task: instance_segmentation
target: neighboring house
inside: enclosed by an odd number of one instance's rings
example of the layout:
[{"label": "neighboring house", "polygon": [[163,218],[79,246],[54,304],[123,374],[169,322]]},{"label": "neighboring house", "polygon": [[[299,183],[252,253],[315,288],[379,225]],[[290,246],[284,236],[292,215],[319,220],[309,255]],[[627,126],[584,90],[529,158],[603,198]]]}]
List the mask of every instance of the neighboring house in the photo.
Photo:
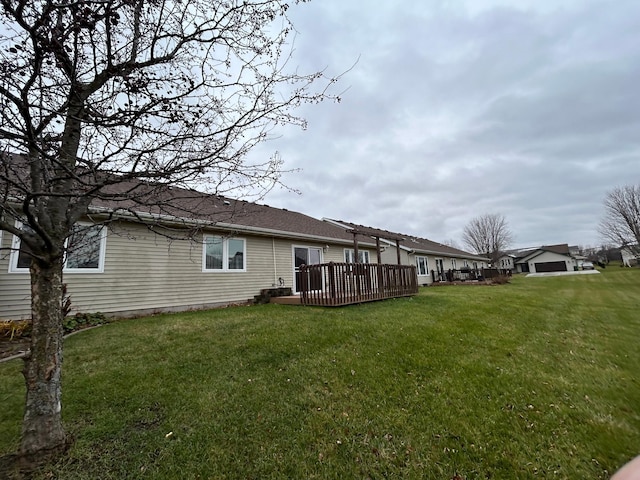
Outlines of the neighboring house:
[{"label": "neighboring house", "polygon": [[623,265],[629,267],[640,265],[640,245],[629,245],[620,249]]},{"label": "neighboring house", "polygon": [[427,285],[435,281],[444,280],[446,272],[450,270],[473,269],[480,269],[488,266],[489,259],[423,238],[355,224],[346,221],[324,218],[324,221],[343,229],[353,235],[354,232],[359,233],[359,237],[366,236],[379,239],[381,263],[408,265],[415,265],[417,269],[418,285]]},{"label": "neighboring house", "polygon": [[500,258],[502,259],[508,256],[512,257],[515,270],[518,273],[534,273],[551,272],[572,271],[578,268],[578,261],[571,255],[568,244],[557,244],[517,250],[511,250],[507,252]]},{"label": "neighboring house", "polygon": [[494,267],[502,271],[506,271],[513,272],[515,268],[515,263],[517,256],[513,254],[504,253],[499,255]]},{"label": "neighboring house", "polygon": [[[265,288],[284,285],[296,291],[300,280],[299,265],[327,262],[345,262],[345,253],[354,248],[353,235],[333,225],[296,212],[179,189],[172,189],[173,205],[177,209],[174,216],[140,212],[133,215],[124,211],[109,212],[116,217],[107,227],[90,228],[81,232],[88,240],[83,247],[70,251],[66,260],[64,278],[71,299],[72,311],[99,312],[117,316],[139,315],[156,312],[205,308],[248,301]],[[21,249],[19,240],[7,232],[0,233],[0,320],[30,318],[30,283],[28,253]],[[358,238],[362,254],[375,261],[371,254],[376,249],[369,236]],[[92,219],[107,213],[108,206],[92,206]],[[179,216],[180,196],[184,193],[183,212],[198,211],[187,219]],[[191,240],[171,240],[166,236],[175,236],[178,231],[192,235]]]}]

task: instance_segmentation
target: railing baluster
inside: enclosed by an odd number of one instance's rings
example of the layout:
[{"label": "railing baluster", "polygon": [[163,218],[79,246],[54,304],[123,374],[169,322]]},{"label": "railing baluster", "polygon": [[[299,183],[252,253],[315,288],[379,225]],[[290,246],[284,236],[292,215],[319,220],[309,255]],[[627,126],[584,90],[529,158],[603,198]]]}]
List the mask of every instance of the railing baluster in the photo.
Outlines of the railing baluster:
[{"label": "railing baluster", "polygon": [[299,273],[301,303],[305,305],[326,305],[333,306],[350,304],[416,294],[418,290],[416,266],[378,264],[353,264],[332,262],[327,264],[306,265],[300,266]]}]

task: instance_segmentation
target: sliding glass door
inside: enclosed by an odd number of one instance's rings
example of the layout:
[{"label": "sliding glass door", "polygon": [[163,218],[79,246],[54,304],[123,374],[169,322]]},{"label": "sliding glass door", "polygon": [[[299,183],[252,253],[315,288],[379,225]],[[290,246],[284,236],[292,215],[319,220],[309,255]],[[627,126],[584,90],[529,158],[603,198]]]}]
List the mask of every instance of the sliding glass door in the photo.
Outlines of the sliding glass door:
[{"label": "sliding glass door", "polygon": [[302,274],[300,271],[300,266],[305,265],[313,265],[322,263],[322,249],[317,247],[294,247],[294,267],[295,289],[296,293],[300,292],[302,286],[306,284],[309,290],[322,290],[322,275],[319,270],[316,272],[306,274],[306,278],[303,278]]}]

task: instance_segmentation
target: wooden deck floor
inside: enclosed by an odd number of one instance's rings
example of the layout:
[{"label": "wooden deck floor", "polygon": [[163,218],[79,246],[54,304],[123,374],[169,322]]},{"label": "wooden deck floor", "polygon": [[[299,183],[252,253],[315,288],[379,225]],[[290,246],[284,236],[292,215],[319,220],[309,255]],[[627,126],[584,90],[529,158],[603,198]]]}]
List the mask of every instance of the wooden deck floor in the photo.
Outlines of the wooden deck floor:
[{"label": "wooden deck floor", "polygon": [[[407,296],[411,296],[414,294],[405,294],[403,295],[397,295],[394,297],[389,297],[379,298],[371,297],[365,298],[361,296],[343,297],[339,303],[329,297],[325,296],[316,297],[309,301],[308,306],[322,306],[337,307],[349,305],[358,304],[376,301],[381,301],[387,299]],[[270,303],[289,305],[303,305],[301,295],[295,295],[291,296],[271,297]]]}]

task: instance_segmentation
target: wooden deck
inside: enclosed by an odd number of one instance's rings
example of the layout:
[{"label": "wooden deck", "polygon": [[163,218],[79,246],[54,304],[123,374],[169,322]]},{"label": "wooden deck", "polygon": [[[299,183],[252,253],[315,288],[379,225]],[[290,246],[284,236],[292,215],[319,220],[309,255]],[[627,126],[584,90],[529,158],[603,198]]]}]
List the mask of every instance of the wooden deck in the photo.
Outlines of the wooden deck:
[{"label": "wooden deck", "polygon": [[301,266],[296,280],[300,290],[300,302],[304,305],[333,306],[340,306],[414,295],[418,293],[417,274],[415,266],[380,264],[333,263]]},{"label": "wooden deck", "polygon": [[291,296],[287,296],[273,297],[270,299],[270,303],[290,305],[300,305],[302,304],[300,295],[293,295]]}]

